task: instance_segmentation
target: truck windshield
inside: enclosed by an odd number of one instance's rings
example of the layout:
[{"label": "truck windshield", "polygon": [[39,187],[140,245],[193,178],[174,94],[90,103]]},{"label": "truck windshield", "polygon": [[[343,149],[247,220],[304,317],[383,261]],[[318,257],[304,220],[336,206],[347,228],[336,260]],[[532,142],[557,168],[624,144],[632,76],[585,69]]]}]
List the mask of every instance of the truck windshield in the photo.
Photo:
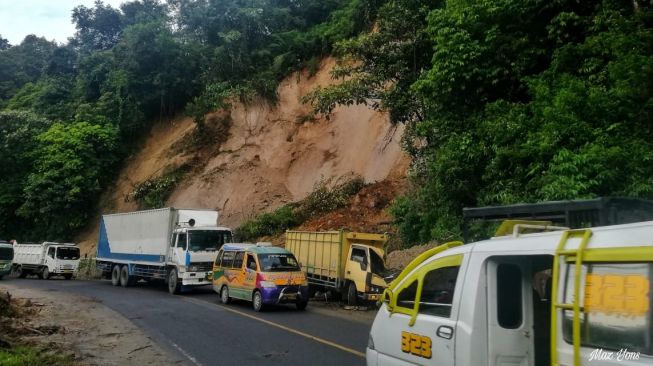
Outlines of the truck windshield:
[{"label": "truck windshield", "polygon": [[271,272],[294,271],[298,271],[300,270],[297,262],[295,258],[292,254],[280,253],[274,254],[260,254],[258,255],[260,267],[263,272]]},{"label": "truck windshield", "polygon": [[14,253],[13,248],[0,248],[0,260],[12,260],[14,256]]},{"label": "truck windshield", "polygon": [[230,231],[222,230],[194,230],[188,231],[189,239],[189,245],[188,250],[193,251],[215,251],[220,249],[223,244],[231,242],[232,240]]},{"label": "truck windshield", "polygon": [[369,252],[370,253],[371,269],[372,273],[378,275],[382,277],[384,277],[387,271],[386,271],[383,260],[374,250],[370,249]]},{"label": "truck windshield", "polygon": [[56,258],[60,259],[69,260],[76,260],[80,258],[80,252],[79,248],[73,247],[59,247],[57,250],[56,254]]}]

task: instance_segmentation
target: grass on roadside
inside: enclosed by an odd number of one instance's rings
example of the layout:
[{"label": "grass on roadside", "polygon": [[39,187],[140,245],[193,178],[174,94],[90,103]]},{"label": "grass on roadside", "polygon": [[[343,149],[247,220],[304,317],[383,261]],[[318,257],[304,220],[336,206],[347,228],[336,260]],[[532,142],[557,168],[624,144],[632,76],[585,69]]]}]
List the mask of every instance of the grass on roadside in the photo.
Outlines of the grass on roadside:
[{"label": "grass on roadside", "polygon": [[53,350],[49,351],[30,346],[18,346],[8,349],[0,349],[0,365],[7,366],[23,366],[27,365],[32,366],[62,366],[73,365],[75,364],[73,355],[63,355],[58,352]]}]

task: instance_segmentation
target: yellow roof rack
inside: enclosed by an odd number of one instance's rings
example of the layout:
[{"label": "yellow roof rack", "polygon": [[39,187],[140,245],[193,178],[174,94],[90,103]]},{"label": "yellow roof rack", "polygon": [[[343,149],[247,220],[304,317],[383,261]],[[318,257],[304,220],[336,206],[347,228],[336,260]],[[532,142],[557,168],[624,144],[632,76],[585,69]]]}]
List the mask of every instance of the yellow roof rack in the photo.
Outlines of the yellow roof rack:
[{"label": "yellow roof rack", "polygon": [[556,226],[550,221],[532,220],[504,220],[495,232],[494,237],[509,236],[517,237],[521,234],[549,231],[568,230],[570,229],[568,227]]}]

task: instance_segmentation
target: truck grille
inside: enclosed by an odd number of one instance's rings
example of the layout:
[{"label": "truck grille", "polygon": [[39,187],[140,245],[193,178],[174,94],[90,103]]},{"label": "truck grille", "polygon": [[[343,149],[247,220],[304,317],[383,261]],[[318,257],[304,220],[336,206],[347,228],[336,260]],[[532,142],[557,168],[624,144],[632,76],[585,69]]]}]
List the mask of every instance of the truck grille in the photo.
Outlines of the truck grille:
[{"label": "truck grille", "polygon": [[213,266],[213,262],[193,262],[195,263],[191,263],[190,266],[196,266],[197,268],[197,272],[205,272],[212,271]]}]

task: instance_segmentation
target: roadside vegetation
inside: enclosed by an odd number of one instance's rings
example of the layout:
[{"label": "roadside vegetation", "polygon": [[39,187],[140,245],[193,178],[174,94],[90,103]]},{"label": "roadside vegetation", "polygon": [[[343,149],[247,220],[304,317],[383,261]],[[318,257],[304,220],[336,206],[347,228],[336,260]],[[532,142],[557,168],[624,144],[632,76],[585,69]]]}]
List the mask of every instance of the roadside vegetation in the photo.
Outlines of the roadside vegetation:
[{"label": "roadside vegetation", "polygon": [[31,303],[19,302],[12,298],[10,293],[0,294],[0,365],[7,366],[21,366],[25,365],[44,366],[60,366],[75,365],[74,354],[63,352],[57,345],[49,345],[35,344],[27,340],[26,336],[48,334],[53,331],[57,331],[57,327],[46,329],[35,329],[25,322],[35,314]]},{"label": "roadside vegetation", "polygon": [[247,221],[235,230],[237,238],[243,241],[251,241],[262,237],[279,235],[292,228],[298,226],[311,219],[318,216],[348,205],[350,198],[365,186],[364,180],[358,176],[330,186],[329,182],[322,180],[315,185],[313,191],[304,199],[298,202],[285,205],[269,213],[262,213]]},{"label": "roadside vegetation", "polygon": [[[462,207],[616,195],[653,199],[653,46],[653,6],[650,1],[500,0],[363,0],[237,1],[146,0],[126,2],[118,10],[98,2],[94,7],[76,7],[71,16],[78,32],[63,46],[29,35],[17,46],[0,39],[0,232],[12,232],[18,240],[64,239],[79,231],[88,221],[101,191],[113,181],[118,167],[153,123],[183,113],[193,118],[200,132],[207,125],[206,112],[226,107],[231,97],[247,102],[257,95],[275,103],[278,83],[286,75],[300,69],[315,71],[321,57],[334,54],[341,60],[332,75],[343,83],[309,92],[303,100],[313,106],[314,115],[296,116],[305,121],[328,115],[338,105],[364,104],[388,113],[392,122],[406,124],[403,146],[412,159],[410,191],[395,201],[391,210],[405,245],[460,238]],[[277,232],[306,218],[297,203],[253,219],[239,229],[247,238]],[[161,205],[170,186],[161,181],[149,188],[144,207]]]}]

